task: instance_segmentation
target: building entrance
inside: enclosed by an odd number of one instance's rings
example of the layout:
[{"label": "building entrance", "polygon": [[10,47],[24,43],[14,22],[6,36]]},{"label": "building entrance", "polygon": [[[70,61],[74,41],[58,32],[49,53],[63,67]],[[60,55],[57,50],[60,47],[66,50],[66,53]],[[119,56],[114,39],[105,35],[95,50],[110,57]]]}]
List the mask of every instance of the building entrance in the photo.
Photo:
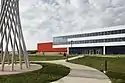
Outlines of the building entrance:
[{"label": "building entrance", "polygon": [[94,54],[102,54],[102,47],[82,47],[76,48],[78,47],[74,47],[69,49],[69,54],[91,54],[89,55]]}]

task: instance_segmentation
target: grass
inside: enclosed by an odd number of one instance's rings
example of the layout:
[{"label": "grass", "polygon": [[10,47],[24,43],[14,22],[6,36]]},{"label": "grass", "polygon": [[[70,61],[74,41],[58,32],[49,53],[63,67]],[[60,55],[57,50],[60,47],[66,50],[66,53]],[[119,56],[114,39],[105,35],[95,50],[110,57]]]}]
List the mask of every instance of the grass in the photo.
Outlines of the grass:
[{"label": "grass", "polygon": [[107,71],[106,75],[111,79],[112,83],[125,83],[125,57],[112,57],[114,58],[110,57],[101,57],[89,56],[85,56],[85,57],[73,60],[70,61],[70,62],[78,64],[80,64],[92,67],[97,69],[101,71],[105,69],[105,60],[107,60]]},{"label": "grass", "polygon": [[[43,61],[52,60],[56,60],[65,59],[67,57],[63,56],[29,56],[29,60],[32,61]],[[72,57],[74,56],[70,56],[68,57]]]},{"label": "grass", "polygon": [[55,64],[44,63],[40,63],[43,67],[44,68],[31,72],[25,73],[13,75],[1,76],[0,77],[0,83],[47,83],[58,80],[59,79],[67,75],[70,71],[70,69],[64,66]]},{"label": "grass", "polygon": [[[64,56],[44,56],[32,55],[34,56],[29,56],[29,60],[32,61],[43,61],[56,60],[66,59],[66,57]],[[8,55],[5,60],[6,61],[8,62],[9,59],[11,63],[11,54],[8,58]],[[14,57],[17,62],[19,59],[19,58],[20,57],[16,56]],[[68,56],[70,59],[70,57],[74,57],[74,55],[72,56]],[[24,59],[24,57],[22,57],[22,62]],[[1,61],[1,56],[0,58],[0,63]]]}]

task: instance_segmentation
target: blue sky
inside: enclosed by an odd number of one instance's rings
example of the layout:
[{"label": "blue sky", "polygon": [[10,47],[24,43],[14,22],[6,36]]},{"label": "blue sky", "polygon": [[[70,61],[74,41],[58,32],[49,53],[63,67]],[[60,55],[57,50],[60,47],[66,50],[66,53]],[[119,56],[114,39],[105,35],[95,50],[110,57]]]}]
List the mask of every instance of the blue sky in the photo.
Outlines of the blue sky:
[{"label": "blue sky", "polygon": [[52,41],[52,35],[58,33],[65,33],[78,31],[82,31],[88,29],[90,30],[96,28],[100,28],[112,26],[123,25],[125,24],[125,0],[70,0],[72,1],[68,0],[20,0],[20,9],[21,19],[23,31],[25,38],[26,44],[28,49],[36,49],[37,43],[41,42]]}]

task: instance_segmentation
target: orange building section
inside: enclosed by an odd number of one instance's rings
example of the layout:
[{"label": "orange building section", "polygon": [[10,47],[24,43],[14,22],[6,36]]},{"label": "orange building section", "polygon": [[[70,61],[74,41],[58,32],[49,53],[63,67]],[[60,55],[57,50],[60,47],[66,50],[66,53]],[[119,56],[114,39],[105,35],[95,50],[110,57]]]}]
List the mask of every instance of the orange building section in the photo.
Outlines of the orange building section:
[{"label": "orange building section", "polygon": [[39,43],[37,44],[37,48],[38,52],[67,52],[67,48],[54,48],[52,47],[53,43],[52,42],[48,42],[46,43]]}]

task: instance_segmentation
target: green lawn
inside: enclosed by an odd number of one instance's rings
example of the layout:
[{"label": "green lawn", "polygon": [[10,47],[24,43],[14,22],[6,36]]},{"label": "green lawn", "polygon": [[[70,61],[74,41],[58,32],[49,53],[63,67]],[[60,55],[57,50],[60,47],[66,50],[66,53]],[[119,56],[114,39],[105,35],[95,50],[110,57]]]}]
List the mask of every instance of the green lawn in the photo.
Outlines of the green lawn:
[{"label": "green lawn", "polygon": [[[66,57],[64,56],[41,56],[35,55],[33,56],[29,56],[29,60],[32,61],[44,61],[53,60],[57,60],[66,59]],[[11,54],[9,57],[7,56],[5,61],[8,61],[8,58],[11,62]],[[19,57],[17,56],[15,56],[15,60],[18,61],[19,59]],[[71,58],[69,57],[74,57],[74,55],[70,56],[67,57]],[[24,57],[22,57],[22,60],[24,60]],[[1,61],[1,56],[0,58],[0,63]]]},{"label": "green lawn", "polygon": [[[29,60],[32,61],[40,61],[53,60],[59,60],[67,58],[63,56],[29,56]],[[74,56],[70,56],[68,57],[72,57]]]},{"label": "green lawn", "polygon": [[112,57],[114,58],[110,57],[103,57],[89,56],[85,56],[85,57],[74,60],[71,60],[70,62],[78,64],[80,64],[92,67],[97,69],[101,71],[105,69],[105,65],[103,64],[105,64],[105,60],[107,60],[107,61],[108,67],[107,65],[108,72],[106,73],[107,77],[108,75],[109,77],[112,81],[112,83],[125,83],[125,57]]},{"label": "green lawn", "polygon": [[36,71],[25,73],[15,75],[1,76],[0,77],[0,83],[48,83],[59,79],[67,75],[70,71],[70,69],[64,66],[60,65],[45,63],[39,63],[44,67],[41,69]]}]

